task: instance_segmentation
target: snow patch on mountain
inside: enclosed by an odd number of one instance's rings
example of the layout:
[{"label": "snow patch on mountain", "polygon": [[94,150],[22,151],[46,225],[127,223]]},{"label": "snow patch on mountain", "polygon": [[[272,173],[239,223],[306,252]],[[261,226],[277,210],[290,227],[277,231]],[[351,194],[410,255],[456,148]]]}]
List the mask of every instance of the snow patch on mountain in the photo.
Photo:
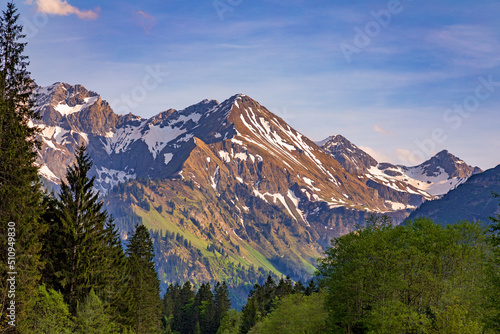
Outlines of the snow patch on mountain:
[{"label": "snow patch on mountain", "polygon": [[60,179],[46,166],[48,165],[42,165],[39,170],[39,174],[40,174],[44,177],[50,181],[54,183],[59,183],[60,181]]},{"label": "snow patch on mountain", "polygon": [[79,104],[72,107],[67,105],[64,101],[64,103],[59,103],[54,109],[60,113],[61,115],[66,116],[79,112],[94,104],[98,99],[98,95],[93,97],[89,97],[84,99],[85,103],[83,104]]},{"label": "snow patch on mountain", "polygon": [[173,154],[171,153],[168,153],[164,154],[164,161],[165,165],[168,165],[171,160],[172,160],[173,156]]},{"label": "snow patch on mountain", "polygon": [[427,193],[433,196],[440,196],[455,188],[467,180],[467,178],[451,178],[442,167],[437,167],[439,171],[429,176],[424,166],[409,167],[393,166],[382,169],[380,165],[370,168],[368,171],[367,177],[381,183],[398,191],[402,191],[394,181],[400,181],[419,189],[416,191],[408,187],[404,191],[415,194],[424,195]]},{"label": "snow patch on mountain", "polygon": [[96,168],[97,177],[96,178],[96,187],[98,191],[102,194],[107,194],[108,191],[120,183],[126,182],[130,180],[136,178],[136,174],[121,170],[109,169],[105,167]]},{"label": "snow patch on mountain", "polygon": [[165,127],[157,126],[150,126],[146,133],[141,138],[147,145],[149,150],[152,154],[155,160],[157,156],[163,149],[167,144],[186,132],[186,130],[177,127],[163,126]]},{"label": "snow patch on mountain", "polygon": [[142,138],[141,130],[147,121],[143,120],[137,127],[131,124],[127,124],[117,129],[113,137],[105,137],[103,142],[105,150],[109,155],[113,153],[118,154],[126,151],[131,144],[138,140]]}]

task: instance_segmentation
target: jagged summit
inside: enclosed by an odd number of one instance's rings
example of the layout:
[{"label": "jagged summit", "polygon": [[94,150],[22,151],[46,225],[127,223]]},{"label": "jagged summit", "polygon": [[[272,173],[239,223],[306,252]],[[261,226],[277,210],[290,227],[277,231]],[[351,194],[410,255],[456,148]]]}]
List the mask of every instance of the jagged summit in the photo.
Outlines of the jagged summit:
[{"label": "jagged summit", "polygon": [[442,150],[431,158],[418,166],[415,167],[425,169],[425,174],[430,177],[436,175],[440,173],[444,170],[450,177],[467,178],[474,174],[482,172],[482,170],[478,167],[473,167],[468,165],[461,159],[455,156],[446,150]]},{"label": "jagged summit", "polygon": [[336,136],[331,136],[324,140],[318,143],[322,148],[336,159],[347,171],[351,173],[364,174],[370,168],[377,165],[377,161],[368,154],[359,148],[341,135],[334,135]]},{"label": "jagged summit", "polygon": [[428,160],[417,166],[410,167],[383,162],[379,162],[341,135],[332,136],[321,142],[322,148],[340,162],[345,169],[352,173],[359,174],[360,179],[364,180],[368,179],[379,184],[367,183],[381,192],[380,185],[391,188],[395,190],[422,196],[422,200],[431,199],[435,196],[441,196],[465,181],[471,175],[483,172],[480,168],[467,165],[464,161],[444,149]]},{"label": "jagged summit", "polygon": [[[43,116],[42,121],[35,125],[42,128],[41,138],[44,144],[40,153],[41,174],[55,185],[64,177],[66,167],[73,159],[72,153],[78,144],[85,142],[93,159],[96,187],[104,194],[119,183],[138,178],[161,179],[187,178],[199,186],[218,194],[227,190],[236,191],[237,185],[245,188],[251,196],[280,207],[294,219],[307,225],[315,221],[325,221],[343,226],[335,212],[347,208],[360,212],[389,212],[412,209],[464,180],[472,171],[466,168],[464,175],[445,172],[452,166],[461,166],[460,161],[443,152],[419,169],[380,163],[341,135],[332,136],[318,145],[299,132],[258,102],[245,94],[237,94],[221,102],[207,99],[181,110],[168,109],[148,119],[132,115],[117,115],[98,94],[78,85],[56,83],[38,90],[39,109]],[[438,175],[434,175],[436,171],[444,171]]]}]

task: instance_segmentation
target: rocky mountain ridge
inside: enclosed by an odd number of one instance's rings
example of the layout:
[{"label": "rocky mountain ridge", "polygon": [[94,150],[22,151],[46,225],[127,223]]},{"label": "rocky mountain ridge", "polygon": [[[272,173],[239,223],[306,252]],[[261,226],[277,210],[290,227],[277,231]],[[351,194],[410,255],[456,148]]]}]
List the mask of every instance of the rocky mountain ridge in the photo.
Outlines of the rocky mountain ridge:
[{"label": "rocky mountain ridge", "polygon": [[482,173],[473,175],[454,189],[453,189],[438,200],[426,202],[409,215],[408,219],[414,219],[420,217],[428,217],[441,224],[452,224],[464,220],[475,222],[480,222],[487,225],[491,223],[489,217],[495,217],[500,214],[500,210],[498,198],[494,198],[493,194],[500,194],[500,164],[494,168],[488,169]]},{"label": "rocky mountain ridge", "polygon": [[[170,109],[148,119],[132,115],[117,115],[99,95],[79,85],[57,83],[38,90],[38,109],[43,119],[32,125],[41,128],[42,147],[39,153],[40,173],[53,188],[64,178],[66,167],[72,162],[74,149],[81,143],[85,143],[94,162],[92,172],[96,177],[96,188],[104,197],[107,209],[116,217],[124,239],[135,223],[142,222],[149,228],[177,234],[192,242],[198,251],[182,252],[178,249],[160,250],[157,261],[165,282],[172,280],[171,273],[180,269],[167,267],[179,257],[185,260],[186,279],[193,279],[198,271],[213,278],[220,276],[214,268],[215,254],[227,256],[230,263],[261,267],[278,275],[294,271],[298,278],[312,272],[314,262],[331,238],[351,231],[370,214],[387,213],[400,223],[416,207],[433,196],[413,181],[425,182],[415,177],[409,179],[411,168],[379,163],[341,136],[331,137],[320,147],[256,101],[243,94],[236,95],[220,103],[214,100],[206,100],[181,110]],[[454,179],[466,178],[468,174],[452,173],[448,166],[440,166],[446,156],[429,160],[426,173],[432,170],[448,170]]]},{"label": "rocky mountain ridge", "polygon": [[[378,190],[382,194],[397,208],[405,205],[418,206],[425,201],[440,197],[464,182],[471,176],[482,172],[481,168],[469,166],[462,160],[445,150],[441,151],[428,160],[417,166],[408,167],[401,165],[395,165],[388,163],[379,163],[375,159],[342,136],[338,135],[330,137],[319,143],[325,151],[332,155],[347,170],[371,187]],[[402,194],[410,194],[412,198],[411,202],[406,203],[407,196]]]}]

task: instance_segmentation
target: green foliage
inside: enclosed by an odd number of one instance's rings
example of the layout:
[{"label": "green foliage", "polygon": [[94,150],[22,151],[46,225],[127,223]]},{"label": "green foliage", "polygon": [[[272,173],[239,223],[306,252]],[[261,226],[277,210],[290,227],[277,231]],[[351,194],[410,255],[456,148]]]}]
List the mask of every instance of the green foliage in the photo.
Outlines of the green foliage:
[{"label": "green foliage", "polygon": [[237,310],[230,310],[224,317],[221,321],[219,328],[216,334],[238,334],[241,323],[241,313],[236,311]]},{"label": "green foliage", "polygon": [[178,284],[173,284],[169,285],[163,299],[163,324],[167,333],[171,333],[175,332],[189,334],[198,332],[206,334],[216,334],[220,326],[221,322],[227,315],[231,307],[228,289],[225,282],[221,283],[217,282],[215,287],[212,292],[210,284],[202,284],[196,293],[188,280],[182,287]]},{"label": "green foliage", "polygon": [[85,149],[82,145],[75,154],[76,161],[74,165],[68,168],[66,177],[68,181],[62,183],[55,210],[51,210],[49,201],[48,216],[43,217],[48,220],[50,227],[44,252],[49,263],[47,268],[53,272],[45,275],[53,287],[60,290],[66,297],[71,311],[75,314],[78,303],[84,301],[92,288],[105,297],[107,303],[114,299],[112,286],[119,287],[123,282],[117,274],[123,268],[124,256],[116,231],[106,211],[102,209],[102,203],[98,199],[99,193],[93,193],[94,177],[89,178],[88,174],[92,166],[92,162]]},{"label": "green foliage", "polygon": [[7,272],[12,271],[7,269],[8,243],[8,222],[15,222],[15,244],[16,258],[15,271],[19,273],[16,278],[16,311],[17,317],[16,328],[21,330],[25,327],[23,323],[29,316],[28,311],[35,300],[42,264],[40,260],[41,238],[47,227],[38,219],[42,211],[42,193],[35,163],[37,155],[35,150],[40,144],[35,138],[38,128],[28,126],[30,120],[40,118],[34,110],[32,95],[35,85],[27,69],[28,57],[24,55],[25,46],[23,28],[19,23],[19,14],[13,2],[8,2],[0,17],[0,301],[0,331],[8,327],[5,310],[7,299]]},{"label": "green foliage", "polygon": [[72,333],[72,329],[74,326],[70,312],[67,304],[65,304],[62,294],[51,289],[48,289],[43,285],[38,287],[34,304],[30,312],[30,316],[27,320],[25,326],[25,333],[34,333],[47,334],[58,333],[62,334],[67,333]]},{"label": "green foliage", "polygon": [[138,334],[147,334],[159,332],[161,312],[161,303],[159,286],[159,282],[155,268],[153,244],[151,240],[150,235],[146,227],[142,225],[138,225],[129,240],[127,251],[131,278],[130,280],[133,305],[131,309],[131,319],[133,331]]},{"label": "green foliage", "polygon": [[320,260],[319,273],[328,289],[327,306],[329,313],[329,325],[333,333],[356,333],[361,332],[386,333],[405,332],[409,333],[446,332],[446,328],[466,327],[470,329],[483,326],[485,311],[482,292],[486,289],[485,261],[489,248],[485,232],[479,225],[465,222],[444,227],[422,218],[409,223],[405,226],[394,227],[386,221],[374,219],[368,223],[366,228],[332,240],[332,247],[326,251],[326,258]]},{"label": "green foliage", "polygon": [[76,322],[77,328],[76,332],[84,334],[110,334],[119,333],[119,327],[112,321],[112,317],[106,311],[102,302],[92,288],[84,302],[78,306]]},{"label": "green foliage", "polygon": [[[102,305],[110,321],[117,325],[119,331],[125,333],[131,328],[134,320],[133,311],[136,306],[132,292],[131,267],[139,262],[126,257],[115,225],[98,199],[98,194],[93,191],[94,178],[89,178],[88,173],[93,165],[83,146],[76,153],[76,163],[68,169],[67,177],[68,183],[63,183],[58,200],[49,195],[44,197],[45,212],[41,218],[48,223],[49,229],[43,244],[43,256],[47,263],[43,275],[43,281],[50,287],[60,290],[68,303],[72,314],[76,315],[78,311],[82,312],[81,306],[91,303]],[[97,295],[92,298],[91,293]],[[106,327],[99,326],[99,330]]]},{"label": "green foliage", "polygon": [[[492,247],[492,252],[488,266],[488,278],[491,285],[491,290],[486,293],[488,305],[491,305],[491,312],[488,316],[489,324],[490,328],[500,328],[500,233],[500,215],[494,217],[490,217],[491,224],[490,230],[492,234],[490,239]],[[500,197],[497,193],[493,193],[493,197],[498,198]]]},{"label": "green foliage", "polygon": [[[259,322],[274,310],[283,298],[295,293],[305,291],[301,289],[302,284],[294,286],[290,278],[283,279],[283,277],[277,285],[276,284],[270,275],[263,286],[256,284],[254,288],[250,293],[246,304],[243,308],[241,314],[241,318],[240,333],[245,334]],[[316,290],[314,282],[311,283],[311,293]]]},{"label": "green foliage", "polygon": [[301,294],[293,294],[285,297],[278,303],[276,308],[260,322],[255,325],[249,332],[251,334],[270,334],[279,333],[300,334],[304,333],[311,334],[324,334],[327,330],[327,325],[326,321],[328,316],[327,312],[324,307],[325,295],[327,294],[323,292],[321,293],[315,293],[309,296]]},{"label": "green foliage", "polygon": [[215,316],[215,328],[219,328],[223,318],[227,315],[231,308],[231,302],[228,287],[225,281],[221,284],[217,282],[214,289],[214,294]]}]

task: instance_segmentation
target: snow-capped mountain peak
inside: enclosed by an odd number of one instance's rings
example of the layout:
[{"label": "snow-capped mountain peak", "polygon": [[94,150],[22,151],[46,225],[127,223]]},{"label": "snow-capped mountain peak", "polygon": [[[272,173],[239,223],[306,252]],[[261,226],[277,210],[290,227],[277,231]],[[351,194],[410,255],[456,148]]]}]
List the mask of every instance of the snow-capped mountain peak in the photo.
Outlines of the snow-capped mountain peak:
[{"label": "snow-capped mountain peak", "polygon": [[379,163],[365,152],[360,149],[341,135],[332,136],[321,142],[323,149],[340,162],[345,169],[352,173],[360,174],[360,179],[370,180],[380,185],[394,189],[394,190],[422,196],[423,199],[431,199],[435,196],[441,196],[467,180],[471,175],[482,172],[480,168],[467,165],[464,161],[451,154],[446,150],[441,151],[431,158],[418,166],[409,167],[400,165],[395,165],[388,163]]}]

